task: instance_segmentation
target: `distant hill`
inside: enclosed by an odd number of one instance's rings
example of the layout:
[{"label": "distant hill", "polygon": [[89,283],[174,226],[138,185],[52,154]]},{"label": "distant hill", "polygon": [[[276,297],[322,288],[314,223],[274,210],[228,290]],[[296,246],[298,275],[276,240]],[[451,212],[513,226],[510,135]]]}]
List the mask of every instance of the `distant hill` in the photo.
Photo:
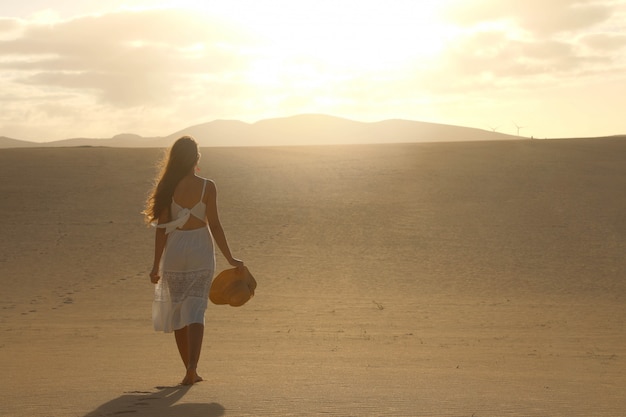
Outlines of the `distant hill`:
[{"label": "distant hill", "polygon": [[427,142],[437,142],[520,139],[518,137],[479,129],[398,119],[375,122],[359,122],[332,116],[312,114],[262,120],[252,124],[235,121],[221,120],[189,127],[169,135],[166,139],[170,142],[184,134],[192,135],[204,146],[244,146],[277,145],[297,145],[301,144],[314,145],[372,143]]},{"label": "distant hill", "polygon": [[38,146],[39,144],[37,143],[9,138],[4,136],[0,136],[0,149],[3,148],[14,148],[29,147]]},{"label": "distant hill", "polygon": [[133,134],[122,134],[109,138],[75,138],[43,143],[38,143],[0,137],[0,148],[27,147],[70,147],[87,146],[126,147],[167,147],[176,139],[183,135],[193,135],[203,147],[220,146],[270,146],[303,145],[353,144],[380,143],[479,141],[520,139],[520,137],[480,129],[399,119],[387,120],[376,122],[360,122],[332,116],[315,114],[308,114],[281,118],[265,119],[252,124],[234,120],[218,120],[188,127],[163,137],[143,137]]},{"label": "distant hill", "polygon": [[110,138],[75,138],[35,144],[38,146],[45,147],[85,147],[89,146],[96,147],[165,147],[169,145],[169,141],[163,137],[144,137],[134,134],[120,134]]}]

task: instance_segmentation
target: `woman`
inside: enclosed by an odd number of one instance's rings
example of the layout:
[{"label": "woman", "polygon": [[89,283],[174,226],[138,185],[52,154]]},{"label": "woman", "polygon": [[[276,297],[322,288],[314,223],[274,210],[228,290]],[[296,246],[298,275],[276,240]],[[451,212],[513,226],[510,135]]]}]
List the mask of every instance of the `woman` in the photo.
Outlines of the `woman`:
[{"label": "woman", "polygon": [[150,277],[152,283],[156,284],[153,308],[153,323],[156,331],[175,332],[175,340],[187,372],[181,384],[190,385],[202,380],[197,371],[204,330],[204,313],[207,307],[208,294],[215,268],[214,240],[224,256],[232,266],[243,267],[243,262],[232,256],[218,215],[216,186],[212,181],[195,175],[200,155],[197,142],[191,137],[183,136],[174,143],[163,163],[163,167],[156,186],[149,199],[144,213],[148,222],[156,225],[154,261]]}]

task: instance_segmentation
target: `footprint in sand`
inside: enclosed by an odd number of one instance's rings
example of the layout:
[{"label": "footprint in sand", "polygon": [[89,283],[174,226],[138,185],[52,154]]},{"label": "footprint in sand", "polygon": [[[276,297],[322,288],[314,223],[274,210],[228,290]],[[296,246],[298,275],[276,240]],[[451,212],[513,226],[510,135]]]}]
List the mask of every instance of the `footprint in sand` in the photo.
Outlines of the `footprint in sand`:
[{"label": "footprint in sand", "polygon": [[30,310],[26,312],[22,312],[21,314],[23,315],[27,315],[31,313],[35,313],[38,311],[35,309],[31,310]]}]

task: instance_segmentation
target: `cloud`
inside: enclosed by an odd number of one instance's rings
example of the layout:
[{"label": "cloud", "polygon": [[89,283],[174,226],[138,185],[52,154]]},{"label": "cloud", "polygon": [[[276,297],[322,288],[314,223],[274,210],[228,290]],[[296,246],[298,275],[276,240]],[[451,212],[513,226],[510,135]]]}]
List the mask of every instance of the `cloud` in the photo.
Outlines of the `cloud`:
[{"label": "cloud", "polygon": [[480,32],[466,38],[451,48],[447,56],[447,65],[452,69],[463,69],[464,73],[470,75],[482,75],[487,73],[494,77],[501,78],[512,78],[521,81],[530,76],[541,75],[561,76],[566,75],[575,75],[581,70],[589,65],[604,64],[609,62],[607,58],[583,55],[578,52],[576,45],[568,42],[552,40],[527,41],[509,38],[505,32]]},{"label": "cloud", "polygon": [[479,0],[471,2],[460,2],[448,10],[447,16],[450,20],[458,24],[470,26],[482,23],[504,20],[514,21],[520,28],[537,35],[544,35],[570,31],[574,31],[589,28],[610,18],[614,10],[614,5],[601,0]]},{"label": "cloud", "polygon": [[139,12],[120,12],[97,16],[87,16],[50,25],[34,24],[26,25],[20,37],[0,42],[0,68],[11,71],[16,75],[13,81],[29,85],[71,90],[91,94],[95,93],[101,103],[107,103],[119,107],[160,104],[172,99],[179,86],[189,82],[190,78],[216,77],[239,68],[241,61],[238,45],[250,41],[239,31],[235,31],[220,22],[203,15],[195,15],[189,12],[170,10],[151,10]]},{"label": "cloud", "polygon": [[463,26],[459,34],[449,45],[442,57],[439,68],[424,77],[424,87],[437,92],[486,91],[495,89],[518,90],[547,86],[555,82],[582,82],[582,78],[602,74],[612,74],[616,77],[623,72],[625,57],[614,54],[625,44],[623,35],[610,32],[624,25],[621,19],[624,2],[611,2],[588,0],[552,0],[548,2],[539,0],[479,0],[471,2],[458,2],[446,12],[447,19]]},{"label": "cloud", "polygon": [[0,34],[6,33],[8,32],[12,32],[20,27],[20,23],[17,19],[5,18],[0,17]]},{"label": "cloud", "polygon": [[598,33],[585,36],[581,39],[581,43],[596,51],[614,52],[626,47],[626,35],[620,34],[602,33]]}]

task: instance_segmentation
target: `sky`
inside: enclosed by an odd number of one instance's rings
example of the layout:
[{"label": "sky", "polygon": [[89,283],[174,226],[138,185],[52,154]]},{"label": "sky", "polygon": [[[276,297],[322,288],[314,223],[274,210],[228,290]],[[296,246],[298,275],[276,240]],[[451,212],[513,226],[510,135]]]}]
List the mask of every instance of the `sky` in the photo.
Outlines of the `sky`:
[{"label": "sky", "polygon": [[77,137],[107,138],[124,132],[148,136],[165,136],[186,127],[219,119],[239,120],[251,123],[263,119],[318,112],[368,123],[388,119],[404,119],[471,127],[534,138],[586,137],[626,134],[625,100],[626,94],[626,0],[197,0],[153,1],[131,0],[25,0],[0,4],[0,136],[40,142]]}]

